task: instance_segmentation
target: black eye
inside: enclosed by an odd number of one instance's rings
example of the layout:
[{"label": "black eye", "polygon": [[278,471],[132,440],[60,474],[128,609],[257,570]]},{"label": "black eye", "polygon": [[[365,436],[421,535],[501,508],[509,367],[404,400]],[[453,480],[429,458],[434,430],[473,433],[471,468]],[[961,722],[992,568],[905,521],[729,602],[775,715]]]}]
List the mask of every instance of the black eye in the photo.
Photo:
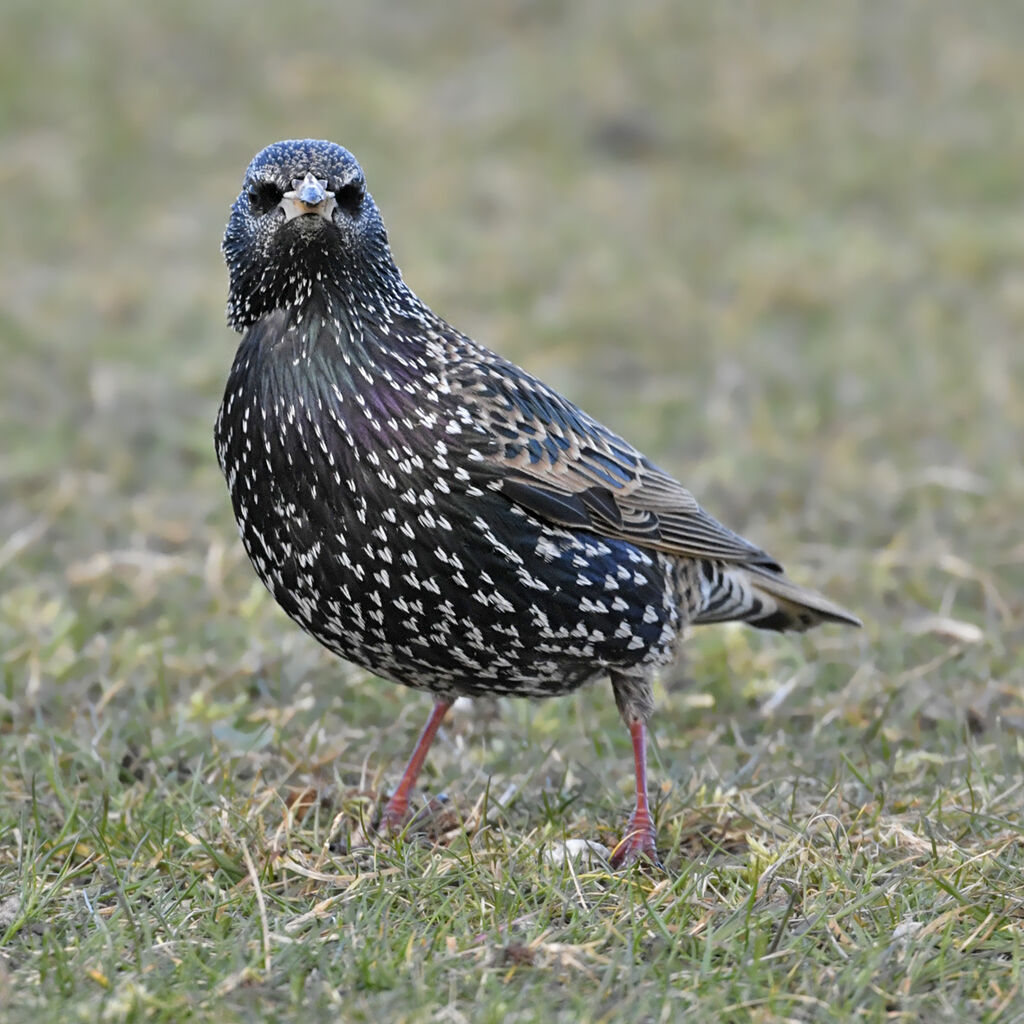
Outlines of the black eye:
[{"label": "black eye", "polygon": [[335,192],[335,198],[339,208],[351,215],[357,214],[361,206],[365,194],[362,182],[354,181],[338,187]]},{"label": "black eye", "polygon": [[256,215],[261,216],[275,207],[283,197],[283,191],[275,182],[264,181],[254,183],[249,186],[247,193],[251,212]]}]

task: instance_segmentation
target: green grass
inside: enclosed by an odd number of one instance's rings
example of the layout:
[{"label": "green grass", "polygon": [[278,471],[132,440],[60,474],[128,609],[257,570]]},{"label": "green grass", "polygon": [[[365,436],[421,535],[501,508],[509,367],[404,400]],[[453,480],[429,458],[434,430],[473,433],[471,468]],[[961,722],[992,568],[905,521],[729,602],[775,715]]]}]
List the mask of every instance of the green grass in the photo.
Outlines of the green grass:
[{"label": "green grass", "polygon": [[[18,1022],[218,1020],[601,1021],[1024,1020],[1024,541],[1024,212],[1023,11],[1016,2],[851,5],[597,4],[275,4],[33,4],[13,0],[0,33],[0,840],[0,1020]],[[795,640],[724,628],[695,632],[685,662],[660,678],[652,769],[665,872],[623,874],[547,856],[567,837],[614,843],[630,805],[629,743],[606,686],[545,704],[502,702],[452,716],[429,759],[423,789],[451,799],[432,835],[347,853],[350,836],[400,770],[429,702],[333,660],[295,629],[258,585],[240,547],[212,450],[211,425],[236,340],[222,323],[226,284],[217,244],[249,156],[272,139],[310,134],[341,140],[361,158],[407,279],[441,314],[574,396],[681,478],[712,511],[866,620],[863,632],[824,629]]]}]

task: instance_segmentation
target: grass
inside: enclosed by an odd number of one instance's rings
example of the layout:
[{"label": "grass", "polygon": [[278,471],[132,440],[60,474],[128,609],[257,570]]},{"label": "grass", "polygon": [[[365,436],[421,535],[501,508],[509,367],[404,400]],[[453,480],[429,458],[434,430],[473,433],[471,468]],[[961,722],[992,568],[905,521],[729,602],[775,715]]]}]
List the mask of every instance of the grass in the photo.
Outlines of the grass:
[{"label": "grass", "polygon": [[[1020,535],[1024,378],[1021,184],[1024,17],[1016,4],[767,5],[511,3],[500,5],[204,5],[14,3],[0,35],[0,438],[0,1016],[5,1022],[317,1019],[439,1021],[626,1020],[1024,1021],[1024,772],[1024,548]],[[423,790],[450,797],[431,834],[348,853],[348,838],[397,776],[428,702],[331,659],[289,623],[257,584],[239,546],[209,435],[234,342],[222,321],[226,282],[216,247],[246,160],[269,140],[307,134],[337,138],[361,157],[408,280],[444,316],[564,389],[682,478],[711,510],[866,619],[863,632],[823,629],[797,640],[723,628],[695,632],[684,663],[660,679],[652,770],[666,873],[612,874],[595,862],[556,859],[564,839],[615,841],[630,803],[629,744],[606,687],[544,704],[502,702],[453,715],[428,762]]]}]

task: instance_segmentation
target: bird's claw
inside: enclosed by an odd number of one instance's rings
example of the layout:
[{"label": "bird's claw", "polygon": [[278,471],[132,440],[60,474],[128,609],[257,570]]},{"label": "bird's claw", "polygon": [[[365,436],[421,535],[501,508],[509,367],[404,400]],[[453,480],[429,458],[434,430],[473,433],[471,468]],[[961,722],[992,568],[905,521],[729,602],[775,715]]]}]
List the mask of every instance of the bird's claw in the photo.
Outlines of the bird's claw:
[{"label": "bird's claw", "polygon": [[397,801],[393,798],[387,802],[376,825],[376,832],[380,835],[396,836],[403,833],[412,834],[431,831],[437,826],[438,820],[449,809],[449,798],[444,794],[439,794],[430,799],[414,813],[410,814],[408,801]]},{"label": "bird's claw", "polygon": [[408,806],[398,807],[393,807],[390,801],[385,806],[375,826],[375,831],[381,835],[396,835],[401,832],[408,817]]},{"label": "bird's claw", "polygon": [[613,849],[609,862],[613,869],[627,868],[640,861],[645,861],[657,868],[664,868],[657,851],[656,832],[653,824],[649,819],[645,821],[635,821],[631,818],[625,836]]}]

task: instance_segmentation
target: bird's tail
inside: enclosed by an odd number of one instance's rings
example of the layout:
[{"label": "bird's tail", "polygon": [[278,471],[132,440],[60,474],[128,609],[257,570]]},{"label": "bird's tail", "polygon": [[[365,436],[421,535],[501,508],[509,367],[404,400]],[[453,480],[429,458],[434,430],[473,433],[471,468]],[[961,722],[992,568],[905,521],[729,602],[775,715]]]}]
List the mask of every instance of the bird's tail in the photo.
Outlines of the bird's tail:
[{"label": "bird's tail", "polygon": [[690,620],[694,624],[742,621],[758,628],[779,631],[802,631],[824,622],[833,622],[857,626],[863,625],[857,617],[813,590],[799,586],[779,571],[757,565],[703,562],[701,566],[703,604]]}]

